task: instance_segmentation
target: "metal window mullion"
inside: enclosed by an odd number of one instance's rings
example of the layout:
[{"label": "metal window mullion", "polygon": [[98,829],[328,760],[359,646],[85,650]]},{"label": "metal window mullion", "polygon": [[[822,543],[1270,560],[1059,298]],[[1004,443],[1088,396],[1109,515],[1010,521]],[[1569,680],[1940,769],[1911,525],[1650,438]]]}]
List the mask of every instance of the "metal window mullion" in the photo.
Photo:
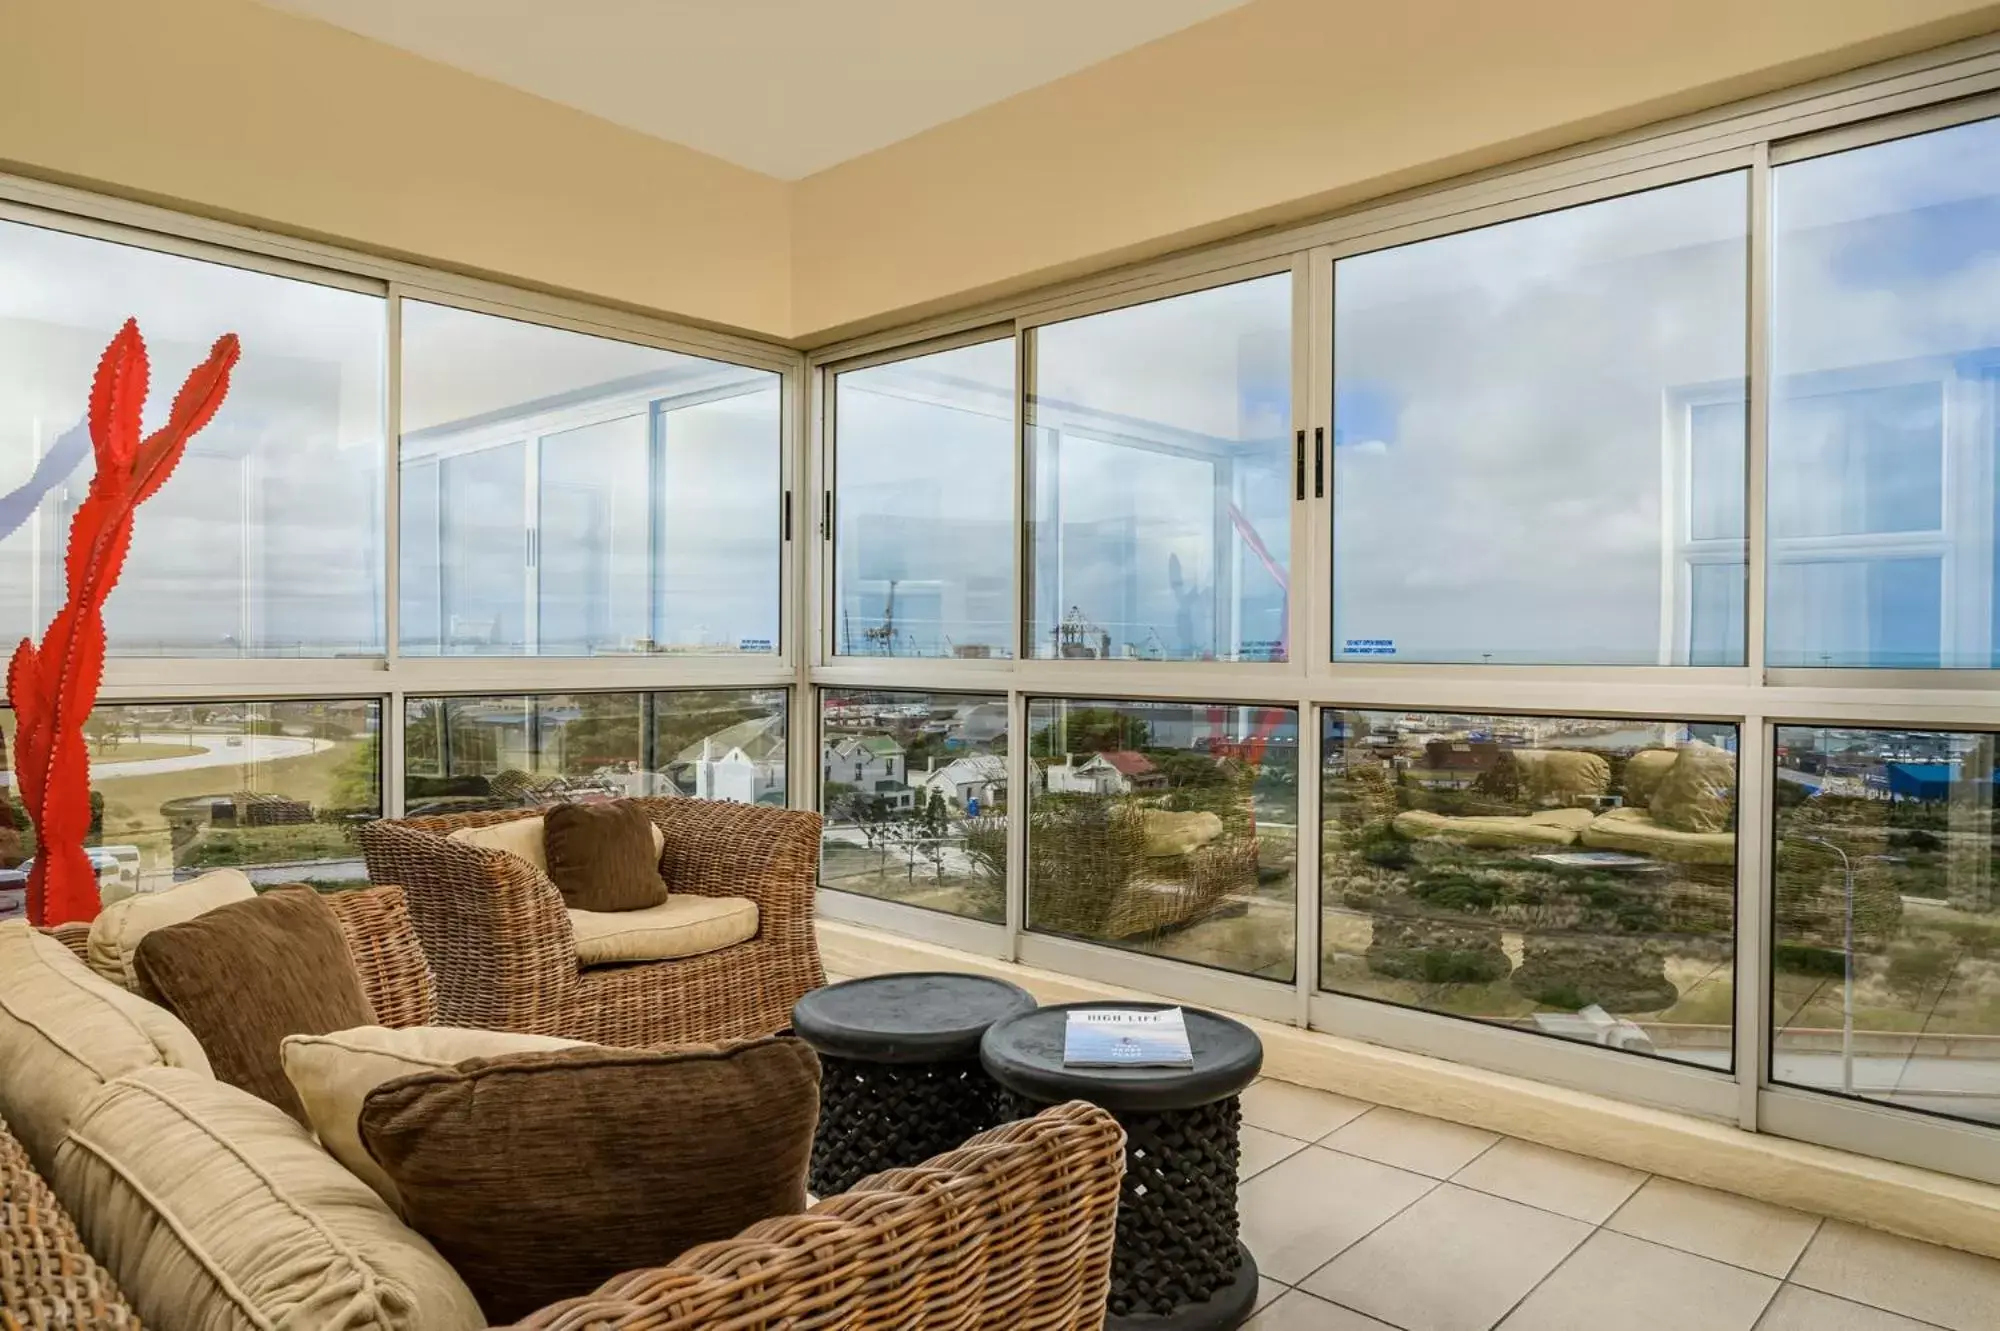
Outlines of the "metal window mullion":
[{"label": "metal window mullion", "polygon": [[1032,777],[1026,695],[1018,688],[1008,689],[1009,737],[1007,760],[1009,788],[1005,888],[1005,919],[1008,960],[1018,960],[1021,954],[1021,939],[1027,928],[1027,839]]},{"label": "metal window mullion", "polygon": [[1746,714],[1739,729],[1734,991],[1735,1022],[1733,1064],[1738,1089],[1737,1122],[1745,1131],[1757,1131],[1760,1096],[1769,1073],[1771,992],[1772,864],[1773,754],[1770,724],[1761,713]]},{"label": "metal window mullion", "polygon": [[1298,742],[1296,750],[1295,949],[1296,1025],[1308,1027],[1320,972],[1318,935],[1322,909],[1320,861],[1321,825],[1320,798],[1323,726],[1320,711],[1308,698],[1298,700]]}]

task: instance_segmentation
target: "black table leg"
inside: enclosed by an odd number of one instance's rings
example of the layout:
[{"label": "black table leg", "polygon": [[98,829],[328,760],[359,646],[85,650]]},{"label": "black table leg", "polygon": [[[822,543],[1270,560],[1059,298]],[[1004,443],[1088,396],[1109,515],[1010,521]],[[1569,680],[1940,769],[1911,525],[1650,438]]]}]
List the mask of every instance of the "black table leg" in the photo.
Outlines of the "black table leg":
[{"label": "black table leg", "polygon": [[1000,1123],[996,1101],[999,1091],[976,1059],[930,1063],[887,1064],[822,1055],[821,1112],[810,1163],[809,1186],[814,1195],[824,1198],[843,1192],[864,1177],[888,1169],[912,1166],[959,1147],[970,1137]]},{"label": "black table leg", "polygon": [[[1239,1241],[1236,1195],[1241,1115],[1239,1098],[1232,1096],[1203,1105],[1164,1112],[1113,1112],[1127,1134],[1127,1168],[1122,1187],[1112,1271],[1108,1326],[1115,1331],[1224,1331],[1238,1326],[1250,1316],[1257,1290],[1257,1270],[1248,1249]],[[1007,1117],[1024,1117],[1045,1107],[1008,1092]]]}]

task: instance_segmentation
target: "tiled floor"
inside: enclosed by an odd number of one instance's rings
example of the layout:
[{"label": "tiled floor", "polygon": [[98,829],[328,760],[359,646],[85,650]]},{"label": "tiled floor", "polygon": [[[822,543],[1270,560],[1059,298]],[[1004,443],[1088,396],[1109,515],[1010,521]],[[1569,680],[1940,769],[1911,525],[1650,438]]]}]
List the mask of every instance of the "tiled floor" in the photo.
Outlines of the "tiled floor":
[{"label": "tiled floor", "polygon": [[1265,1277],[1249,1331],[1710,1331],[1991,1331],[2000,1326],[2000,1262],[1905,1240],[1434,1119],[1268,1080],[1246,1091],[1240,1197],[1243,1231]]}]

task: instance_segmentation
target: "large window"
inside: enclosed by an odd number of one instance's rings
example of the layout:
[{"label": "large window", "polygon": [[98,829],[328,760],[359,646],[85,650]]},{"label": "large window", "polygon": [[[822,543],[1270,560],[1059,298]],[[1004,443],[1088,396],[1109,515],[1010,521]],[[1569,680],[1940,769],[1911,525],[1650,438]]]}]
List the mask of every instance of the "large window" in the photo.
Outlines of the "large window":
[{"label": "large window", "polygon": [[1337,659],[1480,663],[1723,665],[1743,663],[1746,324],[1748,196],[1746,174],[1733,173],[1341,260],[1335,267],[1333,650]]},{"label": "large window", "polygon": [[403,305],[401,486],[401,650],[410,655],[599,655],[659,652],[768,654],[777,650],[782,513],[779,375],[662,350],[410,300]]},{"label": "large window", "polygon": [[824,886],[995,922],[1004,920],[1008,816],[1007,705],[1005,697],[870,690],[829,690],[821,693],[820,808],[826,819],[820,874]]},{"label": "large window", "polygon": [[1995,841],[1996,736],[1990,733],[1781,726],[1776,731],[1772,1080],[1990,1123],[2000,1123],[2000,841]]},{"label": "large window", "polygon": [[1995,591],[2000,588],[2000,544],[1996,544],[1996,369],[2000,369],[2000,122],[1987,121],[1785,165],[1773,171],[1773,384],[1770,429],[1769,663],[1779,666],[1989,667],[2000,664]]},{"label": "large window", "polygon": [[1732,1058],[1737,765],[1735,728],[1668,721],[1328,710],[1323,713],[1321,985],[1330,990],[1614,1048],[1728,1069]]},{"label": "large window", "polygon": [[837,601],[833,646],[842,656],[1011,657],[1013,581],[1014,340],[1007,338],[843,373],[836,376],[834,475]]},{"label": "large window", "polygon": [[1292,281],[1287,273],[1037,328],[1031,335],[1027,408],[1032,516],[1032,655],[1041,659],[1285,660],[1291,647],[1288,611],[1293,466],[1291,427]]},{"label": "large window", "polygon": [[787,798],[786,695],[784,689],[729,689],[408,698],[404,727],[404,797],[408,814],[433,814],[571,801],[666,795],[784,806]]},{"label": "large window", "polygon": [[85,410],[98,358],[126,316],[136,316],[152,362],[146,429],[163,424],[176,387],[220,335],[234,330],[244,346],[225,408],[190,443],[171,480],[139,512],[123,576],[105,608],[110,653],[123,656],[286,657],[381,653],[385,621],[383,512],[385,303],[382,298],[13,223],[0,223],[0,643],[39,633],[65,597],[63,558],[68,525],[94,473]]},{"label": "large window", "polygon": [[1027,709],[1031,780],[1028,832],[1027,899],[1029,928],[1289,982],[1295,976],[1298,716],[1296,708],[1035,698]]},{"label": "large window", "polygon": [[[355,834],[357,824],[383,814],[380,763],[381,704],[376,698],[302,701],[100,705],[84,723],[91,768],[91,852],[105,903],[133,894],[162,891],[185,879],[217,868],[241,868],[260,886],[303,883],[328,891],[367,882]],[[6,764],[0,759],[0,920],[22,911],[27,864],[36,852],[35,834]],[[0,709],[0,740],[14,753],[14,714]]]}]

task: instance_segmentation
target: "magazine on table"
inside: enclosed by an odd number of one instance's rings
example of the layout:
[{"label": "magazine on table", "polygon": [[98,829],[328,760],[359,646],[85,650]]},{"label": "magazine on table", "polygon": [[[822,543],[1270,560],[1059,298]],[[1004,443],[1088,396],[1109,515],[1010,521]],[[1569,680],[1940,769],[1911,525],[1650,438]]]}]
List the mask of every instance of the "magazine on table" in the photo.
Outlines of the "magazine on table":
[{"label": "magazine on table", "polygon": [[1063,1064],[1069,1067],[1142,1067],[1191,1068],[1193,1060],[1182,1009],[1176,1007],[1162,1010],[1100,1009],[1071,1010],[1067,1015]]}]

